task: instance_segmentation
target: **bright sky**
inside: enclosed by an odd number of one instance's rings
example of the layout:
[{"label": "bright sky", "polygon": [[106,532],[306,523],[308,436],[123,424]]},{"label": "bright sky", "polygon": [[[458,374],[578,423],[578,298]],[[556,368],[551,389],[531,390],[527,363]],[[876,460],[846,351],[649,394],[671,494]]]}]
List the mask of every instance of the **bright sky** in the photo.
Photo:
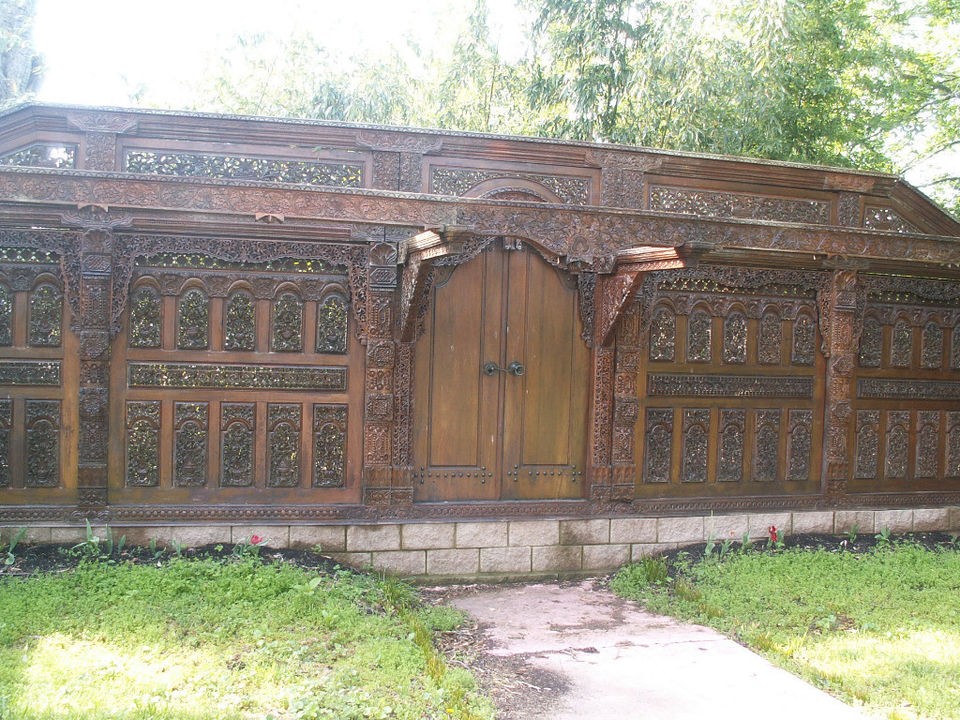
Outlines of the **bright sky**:
[{"label": "bright sky", "polygon": [[[143,89],[147,104],[176,110],[185,106],[194,77],[203,73],[211,56],[231,45],[237,36],[258,33],[288,34],[294,31],[309,31],[331,50],[351,51],[362,45],[376,48],[408,33],[422,42],[451,42],[463,18],[473,6],[473,0],[223,0],[85,0],[38,0],[34,39],[37,48],[44,56],[46,74],[37,99],[44,102],[88,105],[133,106],[132,96]],[[520,34],[515,22],[511,22],[513,0],[488,0],[492,27],[501,31],[501,48],[518,41]]]}]

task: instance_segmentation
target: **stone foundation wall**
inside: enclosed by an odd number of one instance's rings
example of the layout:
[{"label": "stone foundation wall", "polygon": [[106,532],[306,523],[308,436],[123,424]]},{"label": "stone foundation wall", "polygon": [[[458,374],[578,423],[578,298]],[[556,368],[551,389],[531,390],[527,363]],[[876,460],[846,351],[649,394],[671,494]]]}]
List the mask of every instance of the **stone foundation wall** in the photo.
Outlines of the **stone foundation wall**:
[{"label": "stone foundation wall", "polygon": [[[126,535],[128,543],[146,545],[152,540],[165,547],[177,543],[185,547],[246,541],[254,534],[264,537],[270,547],[316,549],[349,566],[366,567],[414,579],[473,581],[602,574],[645,556],[712,539],[740,541],[745,533],[755,540],[767,539],[769,525],[775,525],[782,536],[797,534],[839,534],[855,529],[862,534],[872,534],[887,529],[895,533],[930,531],[960,532],[960,507],[916,509],[780,512],[749,514],[672,517],[622,517],[579,519],[511,520],[303,525],[222,525],[112,526],[115,538]],[[86,538],[84,526],[30,526],[25,541],[35,543],[76,543]],[[4,540],[16,526],[0,528]]]}]

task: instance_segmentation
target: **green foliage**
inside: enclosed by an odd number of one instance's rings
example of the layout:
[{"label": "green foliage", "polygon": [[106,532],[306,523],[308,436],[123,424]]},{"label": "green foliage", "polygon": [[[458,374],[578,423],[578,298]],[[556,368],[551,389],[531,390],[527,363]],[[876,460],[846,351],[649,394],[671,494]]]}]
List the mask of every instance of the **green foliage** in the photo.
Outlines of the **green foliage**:
[{"label": "green foliage", "polygon": [[36,0],[5,0],[0,5],[0,83],[0,109],[28,100],[38,87],[42,76],[42,58],[36,53],[33,43],[32,35],[35,13]]},{"label": "green foliage", "polygon": [[191,718],[298,718],[418,718],[431,717],[490,718],[493,713],[467,673],[448,668],[433,644],[433,632],[454,627],[461,617],[450,609],[394,610],[416,596],[410,588],[401,591],[396,581],[345,571],[323,576],[285,564],[265,565],[259,558],[243,554],[222,561],[174,559],[161,566],[83,562],[75,571],[0,582],[0,716],[32,720],[69,716],[73,720]]},{"label": "green foliage", "polygon": [[85,520],[86,539],[72,547],[72,552],[90,560],[108,560],[112,558],[116,549],[118,555],[122,553],[126,543],[126,536],[122,535],[115,543],[112,529],[108,525],[104,529],[104,536],[102,537],[94,533],[89,520]]},{"label": "green foliage", "polygon": [[19,543],[22,541],[26,534],[26,528],[20,528],[15,532],[11,531],[11,535],[7,545],[7,550],[2,554],[4,566],[12,566],[16,561],[15,551]]}]

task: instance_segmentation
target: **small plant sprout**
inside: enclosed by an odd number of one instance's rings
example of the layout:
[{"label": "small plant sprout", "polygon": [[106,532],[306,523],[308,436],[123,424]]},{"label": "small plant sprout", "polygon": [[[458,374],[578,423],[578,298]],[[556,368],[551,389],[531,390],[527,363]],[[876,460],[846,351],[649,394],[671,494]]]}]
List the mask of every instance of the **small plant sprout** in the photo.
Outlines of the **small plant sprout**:
[{"label": "small plant sprout", "polygon": [[704,550],[704,554],[705,558],[710,558],[713,552],[717,545],[712,535],[707,539],[707,541]]},{"label": "small plant sprout", "polygon": [[882,528],[875,537],[878,548],[889,548],[891,545],[891,532],[890,528]]},{"label": "small plant sprout", "polygon": [[3,564],[8,567],[14,564],[16,561],[15,551],[17,546],[26,534],[26,528],[20,528],[11,537],[3,558]]},{"label": "small plant sprout", "polygon": [[845,533],[848,541],[852,544],[855,543],[859,532],[860,528],[859,524],[855,524]]},{"label": "small plant sprout", "polygon": [[741,552],[744,553],[748,552],[753,546],[753,542],[750,537],[749,532],[745,532],[742,536],[741,541]]},{"label": "small plant sprout", "polygon": [[721,543],[719,551],[719,555],[722,560],[729,552],[733,543],[733,538],[727,538]]}]

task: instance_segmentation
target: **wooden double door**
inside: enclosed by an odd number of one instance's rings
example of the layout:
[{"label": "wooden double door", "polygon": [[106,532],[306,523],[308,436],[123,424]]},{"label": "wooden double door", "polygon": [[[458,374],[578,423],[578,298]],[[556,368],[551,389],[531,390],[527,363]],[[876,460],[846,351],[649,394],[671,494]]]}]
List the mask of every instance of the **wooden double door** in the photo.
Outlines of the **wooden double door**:
[{"label": "wooden double door", "polygon": [[499,241],[454,271],[438,269],[424,330],[416,348],[414,425],[415,497],[417,501],[578,498],[583,496],[589,378],[589,351],[582,339],[574,278],[548,265],[536,252],[522,245],[506,249]]}]

